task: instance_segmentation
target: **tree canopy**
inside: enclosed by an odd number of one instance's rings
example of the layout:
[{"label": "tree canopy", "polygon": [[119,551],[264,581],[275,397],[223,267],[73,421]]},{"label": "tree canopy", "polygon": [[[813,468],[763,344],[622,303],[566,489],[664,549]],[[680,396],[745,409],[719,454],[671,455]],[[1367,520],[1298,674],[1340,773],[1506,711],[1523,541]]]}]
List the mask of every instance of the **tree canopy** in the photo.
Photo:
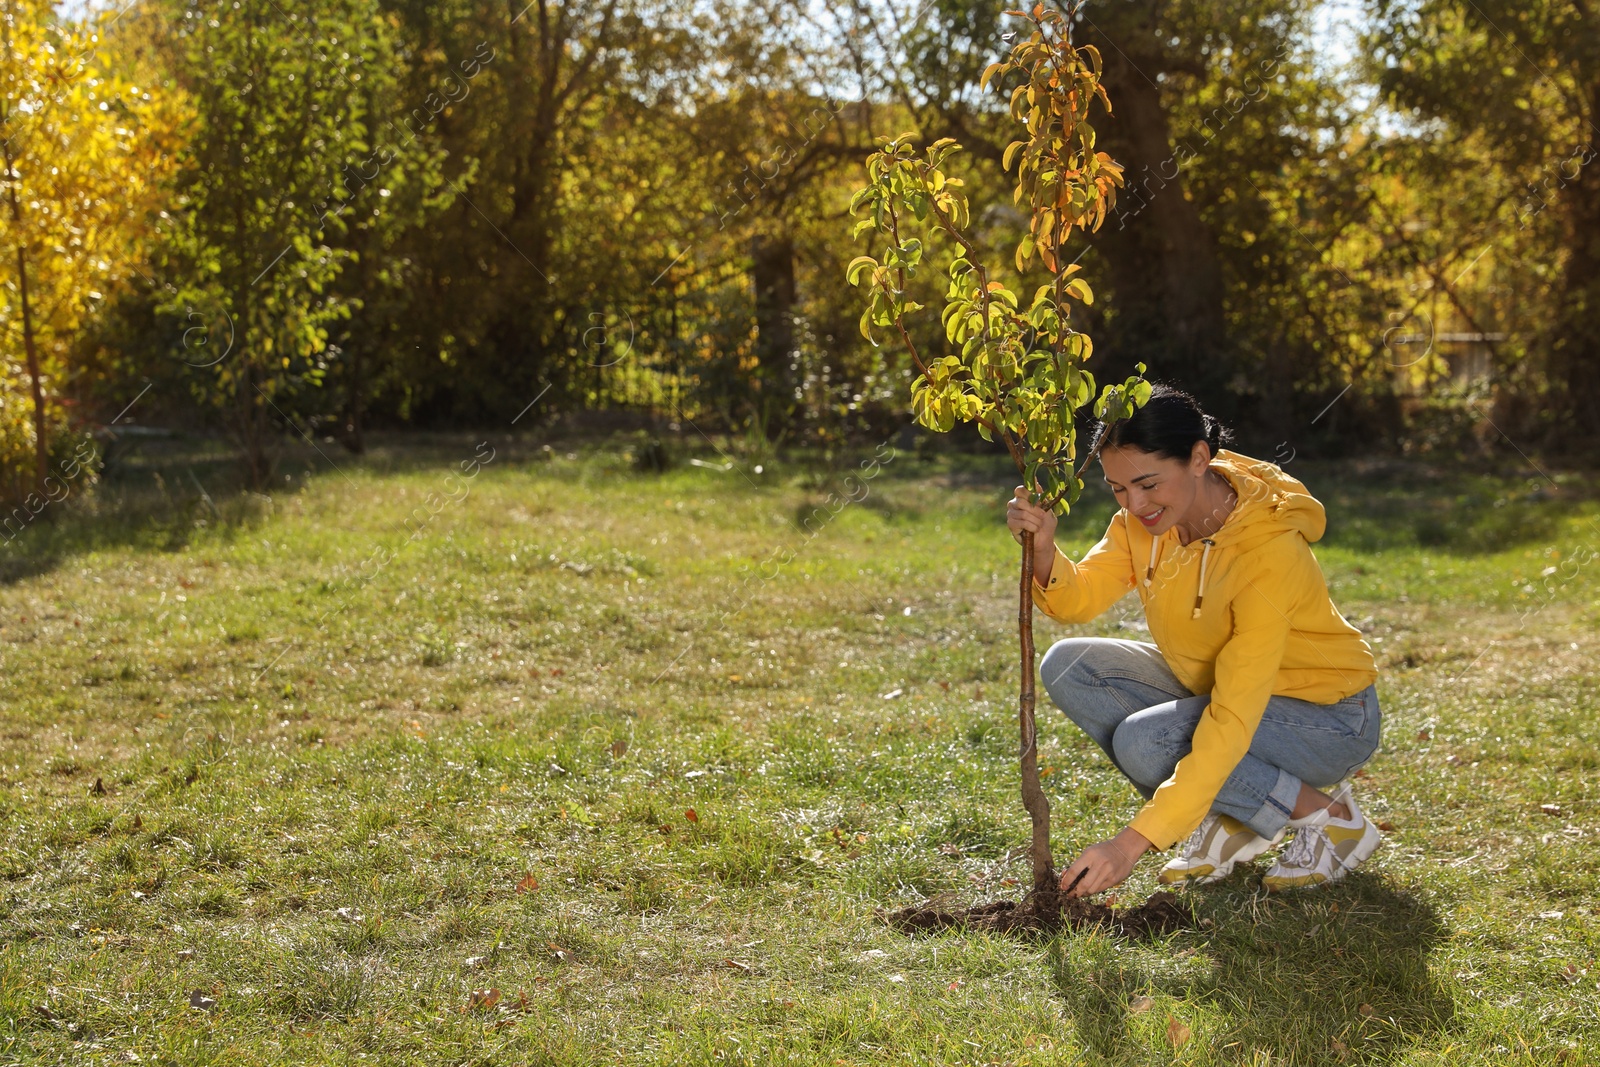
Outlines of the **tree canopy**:
[{"label": "tree canopy", "polygon": [[[49,468],[50,439],[95,429],[141,397],[129,418],[233,435],[251,481],[265,481],[284,435],[332,434],[357,451],[369,426],[537,425],[564,411],[620,407],[706,428],[822,443],[889,431],[909,418],[910,359],[862,338],[842,270],[856,251],[839,227],[869,155],[903,131],[922,147],[953,137],[967,149],[974,252],[1014,250],[1031,219],[1006,193],[1007,107],[979,84],[1017,29],[990,0],[935,0],[913,12],[866,0],[830,9],[742,0],[710,7],[613,0],[591,5],[336,0],[304,14],[261,0],[141,0],[105,13],[65,14],[38,0],[6,0],[0,70],[0,134],[4,139],[0,328],[8,339],[0,389],[7,496],[25,491]],[[1479,448],[1498,438],[1592,456],[1600,414],[1600,181],[1594,168],[1600,37],[1584,4],[1380,0],[1364,8],[1343,62],[1329,61],[1320,7],[1309,0],[1071,7],[1073,40],[1097,47],[1115,112],[1094,124],[1097,145],[1123,170],[1125,185],[1094,241],[1073,234],[1059,252],[1098,279],[1082,321],[1097,341],[1086,371],[1116,381],[1144,362],[1151,378],[1189,386],[1263,449]],[[940,323],[910,322],[913,342],[933,357],[953,352]],[[1022,292],[1044,265],[1011,262],[1005,286]],[[933,299],[933,271],[910,283],[915,301]]]}]

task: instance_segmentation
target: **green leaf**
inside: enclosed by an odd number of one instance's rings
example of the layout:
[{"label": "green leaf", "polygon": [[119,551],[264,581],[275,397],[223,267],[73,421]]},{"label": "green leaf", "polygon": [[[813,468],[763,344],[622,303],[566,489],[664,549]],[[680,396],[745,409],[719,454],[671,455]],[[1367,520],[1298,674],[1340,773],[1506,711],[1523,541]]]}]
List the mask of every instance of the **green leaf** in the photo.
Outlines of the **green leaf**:
[{"label": "green leaf", "polygon": [[1023,272],[1034,255],[1036,248],[1035,240],[1031,232],[1023,235],[1018,244],[1015,255],[1016,267],[1019,273]]},{"label": "green leaf", "polygon": [[855,285],[859,284],[859,276],[862,270],[869,268],[876,268],[877,262],[873,257],[862,255],[851,260],[847,268],[847,278],[850,284]]}]

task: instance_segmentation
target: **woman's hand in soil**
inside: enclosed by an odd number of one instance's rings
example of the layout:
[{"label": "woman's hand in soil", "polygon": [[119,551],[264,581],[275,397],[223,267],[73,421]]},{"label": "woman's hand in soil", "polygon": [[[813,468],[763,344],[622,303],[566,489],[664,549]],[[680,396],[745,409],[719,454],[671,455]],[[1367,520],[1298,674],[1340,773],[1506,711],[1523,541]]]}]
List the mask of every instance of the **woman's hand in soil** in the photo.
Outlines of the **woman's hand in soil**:
[{"label": "woman's hand in soil", "polygon": [[1022,544],[1024,531],[1033,531],[1034,537],[1033,542],[1036,580],[1042,585],[1048,581],[1049,572],[1055,556],[1054,534],[1057,526],[1057,515],[1029,502],[1026,486],[1018,485],[1014,490],[1014,497],[1007,505],[1007,524],[1017,542]]},{"label": "woman's hand in soil", "polygon": [[1152,847],[1148,839],[1131,828],[1126,828],[1115,837],[1089,847],[1061,874],[1060,889],[1073,897],[1086,896],[1112,888],[1128,878],[1142,855]]}]

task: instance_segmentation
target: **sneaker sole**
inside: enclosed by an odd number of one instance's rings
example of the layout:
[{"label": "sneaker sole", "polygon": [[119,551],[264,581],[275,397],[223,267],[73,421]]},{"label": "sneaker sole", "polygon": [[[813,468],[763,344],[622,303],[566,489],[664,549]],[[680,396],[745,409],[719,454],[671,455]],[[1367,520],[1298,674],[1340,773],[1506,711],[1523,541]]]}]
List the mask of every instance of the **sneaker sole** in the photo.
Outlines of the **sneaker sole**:
[{"label": "sneaker sole", "polygon": [[1164,869],[1158,874],[1158,882],[1163,885],[1209,884],[1225,878],[1231,871],[1235,864],[1229,863],[1219,867],[1208,865],[1198,866],[1189,870],[1169,873]]}]

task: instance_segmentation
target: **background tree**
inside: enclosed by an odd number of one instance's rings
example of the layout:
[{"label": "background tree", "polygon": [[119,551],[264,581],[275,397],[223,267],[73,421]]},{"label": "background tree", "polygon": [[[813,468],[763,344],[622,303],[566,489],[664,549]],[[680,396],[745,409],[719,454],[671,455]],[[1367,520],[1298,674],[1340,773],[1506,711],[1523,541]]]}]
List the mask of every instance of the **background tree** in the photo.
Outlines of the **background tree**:
[{"label": "background tree", "polygon": [[363,191],[360,186],[424,167],[425,142],[389,136],[391,118],[373,111],[374,102],[392,100],[395,57],[388,24],[367,0],[343,0],[306,17],[264,0],[181,0],[172,10],[168,65],[197,112],[196,129],[184,152],[163,253],[169,296],[164,309],[189,323],[197,319],[211,332],[207,350],[185,352],[199,397],[222,411],[243,452],[248,483],[261,487],[272,474],[278,421],[293,424],[296,394],[321,384],[329,370],[328,328],[349,315],[356,301],[331,289],[341,270],[359,254],[345,242],[350,221],[342,206],[382,198],[383,188]]},{"label": "background tree", "polygon": [[1554,0],[1533,4],[1439,0],[1404,5],[1381,0],[1367,44],[1375,59],[1372,75],[1397,106],[1416,121],[1433,121],[1430,141],[1437,145],[1439,129],[1477,138],[1507,180],[1505,207],[1497,213],[1499,235],[1527,230],[1548,240],[1549,255],[1532,260],[1556,261],[1549,314],[1531,319],[1540,325],[1536,348],[1543,353],[1545,404],[1556,419],[1552,429],[1580,438],[1591,457],[1600,446],[1600,191],[1600,175],[1593,163],[1600,152],[1600,25],[1591,6],[1578,0]]},{"label": "background tree", "polygon": [[31,394],[34,468],[31,483],[40,491],[51,466],[51,426],[61,424],[60,411],[76,371],[69,361],[69,350],[82,323],[138,268],[125,253],[145,235],[172,167],[173,132],[179,116],[178,104],[157,89],[132,83],[118,71],[108,69],[99,50],[106,14],[79,23],[60,19],[50,4],[32,0],[5,0],[0,12],[0,173],[0,240],[7,253],[0,265],[6,284],[0,292],[0,323],[11,351],[22,350]]}]

